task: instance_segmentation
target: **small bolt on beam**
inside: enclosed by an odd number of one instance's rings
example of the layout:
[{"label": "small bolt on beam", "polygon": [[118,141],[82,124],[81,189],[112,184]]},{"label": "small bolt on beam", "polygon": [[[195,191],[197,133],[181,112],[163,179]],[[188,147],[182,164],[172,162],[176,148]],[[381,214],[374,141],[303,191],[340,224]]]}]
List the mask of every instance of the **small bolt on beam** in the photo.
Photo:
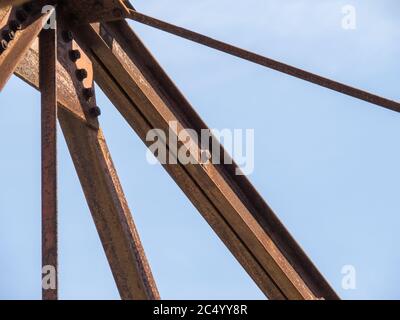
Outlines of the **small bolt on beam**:
[{"label": "small bolt on beam", "polygon": [[93,88],[86,88],[83,90],[83,94],[86,100],[89,101],[93,96],[94,98],[94,92]]},{"label": "small bolt on beam", "polygon": [[94,117],[99,117],[101,114],[101,109],[97,106],[90,108],[89,111],[91,116]]},{"label": "small bolt on beam", "polygon": [[88,77],[88,73],[86,69],[77,69],[76,72],[76,76],[79,81],[83,81],[84,80]]},{"label": "small bolt on beam", "polygon": [[79,50],[72,50],[69,52],[69,56],[71,60],[71,61],[75,62],[79,60],[81,58],[81,54]]}]

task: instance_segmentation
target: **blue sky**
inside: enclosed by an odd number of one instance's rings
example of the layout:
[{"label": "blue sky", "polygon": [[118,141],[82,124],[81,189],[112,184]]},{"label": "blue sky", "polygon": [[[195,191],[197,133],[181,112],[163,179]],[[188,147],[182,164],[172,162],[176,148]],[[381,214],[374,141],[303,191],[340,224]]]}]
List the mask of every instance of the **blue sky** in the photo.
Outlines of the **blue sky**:
[{"label": "blue sky", "polygon": [[[400,299],[399,251],[400,201],[398,194],[400,182],[399,114],[330,91],[140,25],[132,23],[133,27],[211,128],[255,129],[255,170],[250,179],[343,299]],[[399,2],[394,0],[335,1],[253,0],[233,4],[229,1],[159,0],[133,1],[138,10],[288,63],[400,101],[399,78],[400,31]],[[116,166],[162,297],[168,299],[235,299],[264,299],[263,295],[172,180],[160,166],[151,166],[146,162],[145,147],[102,93],[98,91],[98,103],[104,113],[100,119]],[[0,251],[0,299],[39,299],[41,295],[40,280],[40,94],[13,77],[0,96]],[[118,299],[118,294],[64,141],[59,135],[60,295],[61,299]],[[352,4],[357,10],[357,30],[341,29],[342,6]],[[353,265],[357,272],[357,290],[344,290],[341,285],[343,265]]]}]

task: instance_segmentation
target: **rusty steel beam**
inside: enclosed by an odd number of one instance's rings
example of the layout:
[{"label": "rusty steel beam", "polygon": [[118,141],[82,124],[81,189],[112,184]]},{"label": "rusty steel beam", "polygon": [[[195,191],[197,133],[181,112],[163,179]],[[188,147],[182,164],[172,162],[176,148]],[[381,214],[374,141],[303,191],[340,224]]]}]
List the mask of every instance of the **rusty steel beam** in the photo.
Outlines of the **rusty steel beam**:
[{"label": "rusty steel beam", "polygon": [[58,300],[58,250],[57,195],[57,96],[56,75],[57,53],[57,35],[56,30],[52,29],[42,30],[39,36],[39,85],[41,93],[41,142],[42,150],[41,154],[42,158],[42,257],[42,271],[46,267],[50,266],[55,271],[53,283],[49,288],[45,287],[42,288],[42,296],[43,300]]},{"label": "rusty steel beam", "polygon": [[[58,102],[59,108],[62,108],[71,113],[76,119],[96,128],[98,125],[97,119],[91,118],[89,115],[89,111],[92,103],[82,98],[78,89],[81,86],[74,75],[73,75],[77,67],[69,61],[65,56],[65,54],[58,54],[57,71],[57,84]],[[21,79],[34,88],[39,90],[39,56],[38,41],[36,39],[23,58],[15,70],[14,74]],[[78,67],[86,67],[90,66],[90,62],[85,55],[80,60]],[[58,50],[62,50],[63,44],[59,42]],[[76,44],[71,45],[75,48]],[[91,75],[89,71],[89,78]]]},{"label": "rusty steel beam", "polygon": [[[153,276],[121,186],[104,138],[97,121],[90,113],[90,109],[94,107],[96,102],[94,96],[89,100],[82,94],[83,90],[93,86],[93,72],[90,62],[74,41],[64,41],[62,37],[66,29],[59,28],[59,38],[57,72],[58,115],[59,120],[93,218],[120,294],[122,299],[159,299],[159,294]],[[36,41],[26,55],[16,70],[16,75],[35,88],[39,89],[39,55]],[[79,68],[87,69],[88,77],[81,83],[77,82],[75,72]],[[67,57],[71,49],[80,51],[81,57],[75,63]]]},{"label": "rusty steel beam", "polygon": [[140,238],[135,226],[120,183],[101,130],[91,128],[76,119],[64,109],[59,110],[59,120],[69,149],[90,209],[92,214],[115,280],[122,299],[127,300],[152,300],[159,299],[159,294],[143,249]]},{"label": "rusty steel beam", "polygon": [[136,11],[128,1],[118,0],[106,0],[100,3],[87,2],[83,3],[78,0],[72,0],[68,2],[67,8],[69,12],[73,12],[76,22],[80,24],[87,22],[102,22],[119,20],[124,18],[131,19],[135,21],[197,43],[251,62],[306,81],[329,89],[385,108],[393,111],[400,112],[400,103],[374,94],[307,71],[269,58],[261,55],[232,45],[184,28],[171,24]]},{"label": "rusty steel beam", "polygon": [[[385,108],[393,111],[400,112],[400,103],[345,84],[321,76],[301,69],[266,57],[255,53],[209,37],[193,31],[180,27],[174,25],[155,18],[145,15],[134,10],[129,10],[129,14],[123,17],[129,18],[135,21],[186,39],[197,43],[234,56],[254,63],[283,73],[332,90]],[[110,20],[116,19],[111,16]]]},{"label": "rusty steel beam", "polygon": [[[237,165],[165,164],[166,169],[208,222],[265,294],[271,299],[339,299],[336,294],[255,189],[245,177],[235,175]],[[79,26],[77,36],[79,43],[93,61],[95,69],[95,79],[128,122],[146,144],[147,130],[156,128],[168,132],[170,120],[179,124],[175,136],[187,128],[193,129],[198,133],[207,127],[126,23],[122,22],[106,23],[100,30],[97,26]],[[196,152],[201,152],[198,144]],[[170,142],[164,141],[168,148]],[[221,147],[222,155],[226,152]]]},{"label": "rusty steel beam", "polygon": [[[52,12],[36,15],[29,17],[26,12],[26,21],[20,22],[16,16],[17,15],[16,11],[9,7],[0,9],[2,20],[0,26],[0,32],[8,32],[8,39],[2,39],[2,49],[0,49],[0,91],[3,89],[6,83],[13,73],[29,49],[36,39]],[[12,21],[21,24],[17,27],[12,27]]]},{"label": "rusty steel beam", "polygon": [[0,9],[1,9],[8,6],[15,6],[20,5],[29,1],[31,0],[0,0]]},{"label": "rusty steel beam", "polygon": [[101,21],[105,20],[107,21],[114,20],[118,20],[129,15],[129,11],[132,7],[129,2],[130,1],[120,0],[84,1],[80,0],[69,0],[63,3],[63,10],[68,13],[70,20],[73,19],[78,23]]}]

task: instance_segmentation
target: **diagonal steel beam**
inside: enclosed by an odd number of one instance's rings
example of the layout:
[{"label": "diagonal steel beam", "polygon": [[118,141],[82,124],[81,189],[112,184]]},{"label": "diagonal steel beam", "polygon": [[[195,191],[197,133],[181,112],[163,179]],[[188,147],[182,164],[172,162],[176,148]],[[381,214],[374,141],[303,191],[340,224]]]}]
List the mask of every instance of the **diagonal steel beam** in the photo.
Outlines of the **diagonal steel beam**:
[{"label": "diagonal steel beam", "polygon": [[159,299],[159,294],[143,249],[140,238],[135,226],[119,180],[101,130],[90,128],[83,123],[77,120],[68,112],[64,109],[59,110],[59,120],[71,155],[101,240],[122,300],[152,300]]},{"label": "diagonal steel beam", "polygon": [[[235,175],[237,165],[204,165],[198,164],[165,164],[166,169],[208,222],[265,294],[272,299],[314,299],[319,298],[338,299],[336,294],[251,184],[245,177]],[[146,131],[155,128],[168,132],[170,122],[174,121],[178,124],[175,133],[176,137],[187,128],[194,129],[198,134],[207,127],[130,28],[125,22],[106,23],[100,30],[97,26],[79,26],[78,42],[93,61],[95,69],[95,79],[128,122],[146,144]],[[196,152],[201,152],[201,146],[196,145]],[[169,148],[168,139],[164,143]],[[218,145],[223,155],[224,150]]]},{"label": "diagonal steel beam", "polygon": [[1,92],[6,83],[13,73],[22,59],[36,39],[38,35],[49,18],[52,13],[50,10],[50,12],[30,17],[27,17],[27,21],[21,24],[21,30],[14,31],[12,30],[11,21],[17,21],[16,15],[16,11],[9,8],[0,9],[0,11],[3,15],[2,21],[0,23],[0,28],[2,32],[6,31],[15,33],[15,35],[8,35],[12,38],[10,41],[3,39],[2,44],[3,48],[0,54],[0,90]]},{"label": "diagonal steel beam", "polygon": [[[95,96],[89,101],[81,94],[84,86],[88,87],[93,84],[93,74],[90,62],[85,54],[81,51],[81,58],[75,63],[68,58],[68,53],[71,49],[79,50],[78,46],[73,42],[59,42],[59,48],[57,71],[58,117],[83,189],[93,218],[120,294],[122,299],[159,299],[159,294],[134,223],[102,132],[99,128],[98,121],[90,115],[90,108],[95,106]],[[37,90],[39,87],[39,56],[37,42],[35,42],[26,55],[16,70],[15,74]],[[75,72],[77,68],[86,68],[88,76],[84,84],[76,82]],[[59,33],[63,33],[66,29],[59,28]]]},{"label": "diagonal steel beam", "polygon": [[129,10],[129,13],[126,17],[141,23],[158,29],[211,48],[260,65],[326,88],[382,107],[393,111],[400,112],[400,103],[342,83],[327,78],[275,60],[269,58],[261,55],[203,35],[181,27],[179,27],[132,10]]},{"label": "diagonal steel beam", "polygon": [[274,70],[332,90],[382,107],[393,111],[400,112],[400,103],[377,95],[316,74],[261,55],[204,35],[172,24],[152,17],[136,11],[128,1],[118,0],[104,0],[100,6],[90,2],[83,3],[79,0],[69,0],[67,7],[68,11],[73,13],[77,22],[81,24],[85,23],[103,22],[119,20],[124,18],[131,19],[135,21],[191,41],[251,62]]}]

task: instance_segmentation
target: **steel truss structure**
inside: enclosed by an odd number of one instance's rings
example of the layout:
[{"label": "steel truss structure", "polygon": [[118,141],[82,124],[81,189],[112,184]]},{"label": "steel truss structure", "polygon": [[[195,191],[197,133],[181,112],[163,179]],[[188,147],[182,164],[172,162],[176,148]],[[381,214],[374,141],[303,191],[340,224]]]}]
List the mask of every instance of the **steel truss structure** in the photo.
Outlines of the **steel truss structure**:
[{"label": "steel truss structure", "polygon": [[[160,299],[159,294],[102,132],[98,118],[101,112],[97,106],[94,85],[94,80],[146,145],[146,133],[152,129],[162,129],[167,133],[171,120],[177,123],[175,138],[189,128],[199,133],[208,128],[124,19],[131,19],[313,83],[395,111],[400,111],[398,103],[253,53],[139,13],[127,0],[48,0],[26,1],[0,0],[0,90],[13,73],[41,92],[42,130],[42,264],[57,267],[57,187],[56,122],[59,121],[117,286],[122,299]],[[198,210],[266,296],[271,299],[340,299],[246,177],[236,174],[237,164],[216,164],[212,161],[205,165],[199,162],[187,164],[163,164],[166,170]],[[58,299],[57,287],[43,291],[43,300]],[[225,157],[230,157],[213,136],[213,143]],[[200,155],[202,145],[196,145],[196,152]],[[171,151],[169,143],[167,138],[163,143]],[[178,140],[178,145],[183,147],[183,142]],[[51,23],[57,12],[55,23]]]}]

